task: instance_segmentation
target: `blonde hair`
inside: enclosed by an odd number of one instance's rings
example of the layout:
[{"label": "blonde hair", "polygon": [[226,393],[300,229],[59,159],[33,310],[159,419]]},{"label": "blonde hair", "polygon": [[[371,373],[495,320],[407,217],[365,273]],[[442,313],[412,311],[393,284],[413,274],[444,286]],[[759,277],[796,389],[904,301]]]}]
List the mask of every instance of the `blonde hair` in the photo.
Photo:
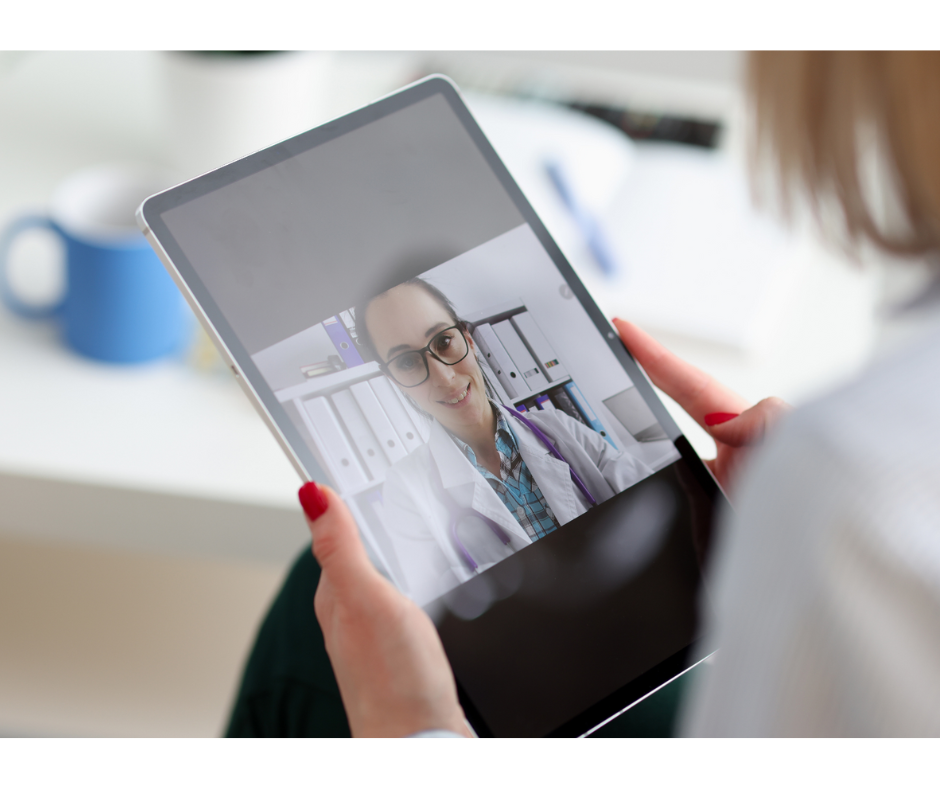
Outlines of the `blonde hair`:
[{"label": "blonde hair", "polygon": [[[817,212],[833,204],[850,247],[866,239],[884,251],[905,256],[940,252],[940,52],[761,52],[750,55],[747,87],[755,109],[756,130],[753,152],[758,162],[768,159],[775,163],[785,206],[791,206],[795,190],[805,191]],[[874,203],[865,170],[874,151],[888,175],[886,186],[893,191],[901,221],[892,225],[882,217],[882,207]]]}]

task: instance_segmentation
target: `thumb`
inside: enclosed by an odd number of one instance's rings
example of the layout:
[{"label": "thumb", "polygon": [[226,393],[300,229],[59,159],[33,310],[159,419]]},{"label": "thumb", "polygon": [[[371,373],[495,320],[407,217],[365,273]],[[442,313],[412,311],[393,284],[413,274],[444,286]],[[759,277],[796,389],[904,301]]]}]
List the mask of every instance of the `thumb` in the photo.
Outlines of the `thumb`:
[{"label": "thumb", "polygon": [[309,482],[301,487],[298,494],[311,532],[313,553],[324,574],[328,576],[336,587],[360,582],[364,573],[375,572],[362,544],[355,521],[344,501],[329,487]]},{"label": "thumb", "polygon": [[773,428],[782,417],[792,410],[792,406],[778,397],[768,397],[737,415],[721,413],[707,414],[704,419],[709,434],[717,441],[730,446],[743,447],[760,443],[767,432]]}]

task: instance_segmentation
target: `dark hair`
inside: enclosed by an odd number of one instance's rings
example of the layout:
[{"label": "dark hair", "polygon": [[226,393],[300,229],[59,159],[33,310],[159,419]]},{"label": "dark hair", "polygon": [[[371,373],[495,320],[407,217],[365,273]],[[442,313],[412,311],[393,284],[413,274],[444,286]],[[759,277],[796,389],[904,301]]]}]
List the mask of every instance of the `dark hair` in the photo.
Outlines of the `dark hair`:
[{"label": "dark hair", "polygon": [[[457,315],[455,307],[448,297],[440,289],[419,277],[414,277],[403,282],[399,286],[405,285],[419,287],[440,304],[454,324],[467,334],[471,333],[471,325]],[[383,364],[383,360],[380,358],[366,324],[366,316],[369,306],[376,300],[390,291],[386,291],[370,298],[357,305],[354,310],[354,321],[358,340],[372,358]],[[477,360],[483,376],[487,396],[493,400],[497,399],[495,392],[481,359],[477,356]],[[415,408],[429,419],[433,417],[421,408],[407,392],[403,392]]]},{"label": "dark hair", "polygon": [[[447,313],[453,324],[459,326],[462,331],[470,332],[470,324],[458,317],[454,306],[448,297],[439,289],[425,280],[418,277],[414,277],[403,282],[399,286],[407,285],[419,287],[438,302]],[[354,321],[358,339],[365,348],[370,356],[381,363],[384,360],[379,357],[373,340],[366,326],[366,313],[369,306],[376,300],[390,292],[387,290],[357,305],[354,310]]]}]

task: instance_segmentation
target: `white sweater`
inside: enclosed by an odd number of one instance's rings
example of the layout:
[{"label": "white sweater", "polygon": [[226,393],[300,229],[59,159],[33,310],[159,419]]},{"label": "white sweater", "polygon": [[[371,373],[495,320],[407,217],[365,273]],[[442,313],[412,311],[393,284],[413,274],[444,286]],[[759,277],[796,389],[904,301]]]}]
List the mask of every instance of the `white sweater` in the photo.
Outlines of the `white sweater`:
[{"label": "white sweater", "polygon": [[853,384],[791,415],[760,452],[739,485],[735,514],[727,517],[713,565],[711,646],[720,648],[712,668],[693,692],[682,729],[686,735],[709,736],[940,736],[940,331],[935,330],[902,352],[873,366]]}]

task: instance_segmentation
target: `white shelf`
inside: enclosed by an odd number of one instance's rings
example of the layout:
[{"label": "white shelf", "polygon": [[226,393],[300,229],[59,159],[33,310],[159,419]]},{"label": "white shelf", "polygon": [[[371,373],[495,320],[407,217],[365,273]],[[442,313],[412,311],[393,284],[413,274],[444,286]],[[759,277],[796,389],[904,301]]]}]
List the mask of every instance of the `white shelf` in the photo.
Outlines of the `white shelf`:
[{"label": "white shelf", "polygon": [[500,321],[522,312],[527,311],[527,308],[521,299],[515,299],[495,305],[493,307],[466,315],[463,318],[475,328],[478,324],[485,323],[491,323]]},{"label": "white shelf", "polygon": [[377,362],[371,361],[360,365],[322,376],[304,382],[275,392],[278,401],[282,403],[315,395],[326,393],[336,389],[345,388],[359,381],[371,378],[381,374]]},{"label": "white shelf", "polygon": [[131,549],[201,555],[223,555],[244,560],[288,560],[303,542],[304,530],[295,498],[300,479],[231,377],[197,372],[178,358],[136,367],[111,366],[80,358],[63,347],[54,326],[21,322],[0,309],[0,361],[6,385],[0,386],[0,475],[5,506],[0,514],[0,532]]}]

